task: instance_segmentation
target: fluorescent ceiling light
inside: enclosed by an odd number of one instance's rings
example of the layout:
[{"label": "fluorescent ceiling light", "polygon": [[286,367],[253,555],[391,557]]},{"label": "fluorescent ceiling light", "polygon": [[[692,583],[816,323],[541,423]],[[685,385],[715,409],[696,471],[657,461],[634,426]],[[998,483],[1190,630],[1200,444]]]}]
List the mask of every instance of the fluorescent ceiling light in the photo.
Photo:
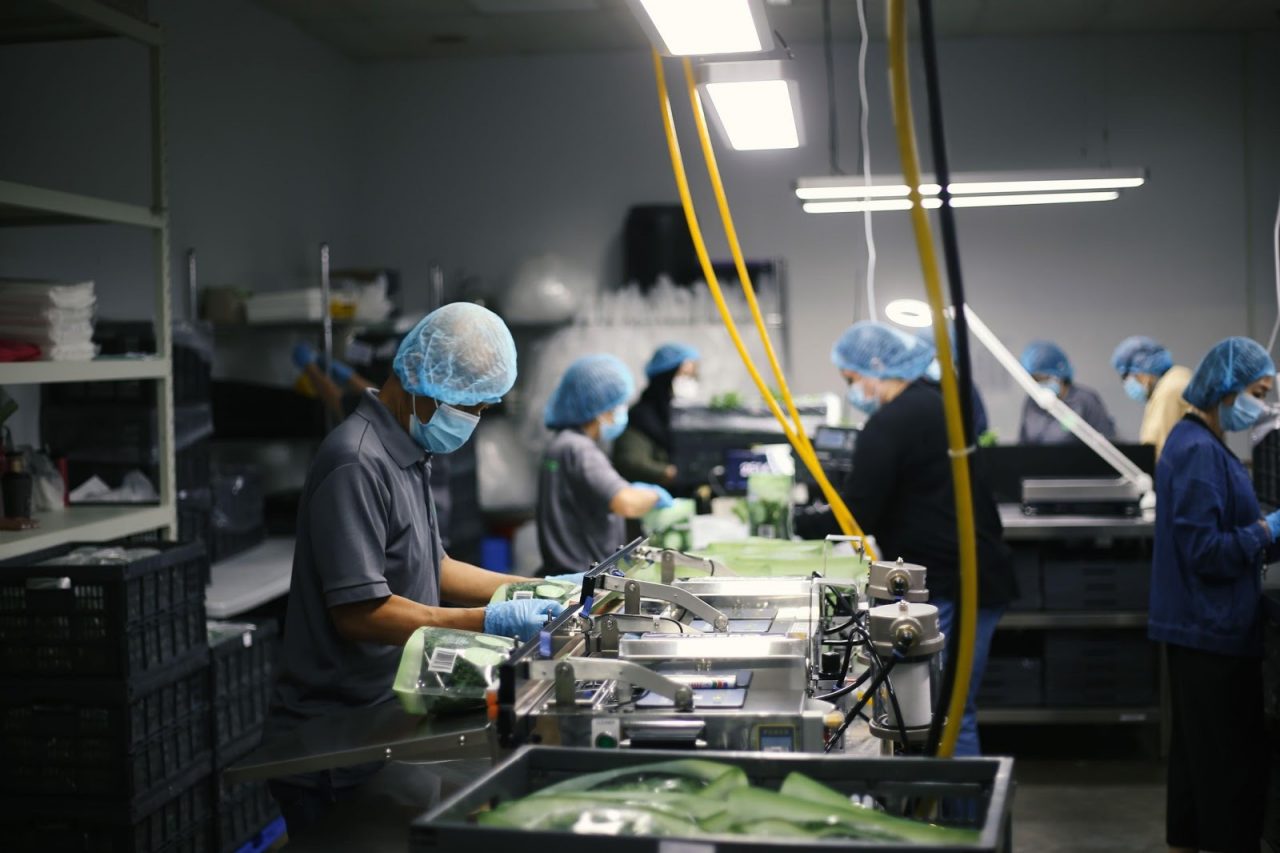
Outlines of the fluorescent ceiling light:
[{"label": "fluorescent ceiling light", "polygon": [[[953,197],[950,204],[954,208],[1010,206],[1110,201],[1119,198],[1119,193],[1115,191],[1093,192],[991,195]],[[806,213],[842,213],[872,211],[902,211],[911,209],[910,199],[873,199],[867,200],[849,199],[825,201],[810,201],[803,203],[802,208]],[[942,207],[942,200],[936,197],[922,198],[922,207],[932,210]]]},{"label": "fluorescent ceiling light", "polygon": [[[985,195],[1023,193],[1129,189],[1142,186],[1145,182],[1145,171],[1141,169],[1108,169],[1104,170],[1063,170],[1040,172],[957,173],[948,188],[953,195]],[[802,201],[894,197],[906,198],[909,191],[900,176],[882,176],[873,178],[870,186],[865,186],[861,177],[854,176],[825,177],[799,179],[795,189],[796,197]],[[940,187],[930,175],[923,177],[920,189],[922,196],[937,196],[940,192]]]},{"label": "fluorescent ceiling light", "polygon": [[885,316],[890,321],[909,328],[926,328],[932,324],[932,313],[928,303],[918,299],[905,298],[892,300],[885,308]]},{"label": "fluorescent ceiling light", "polygon": [[630,6],[651,40],[660,52],[673,56],[751,53],[772,49],[774,45],[771,29],[761,0],[628,0]]},{"label": "fluorescent ceiling light", "polygon": [[737,150],[791,149],[801,145],[799,97],[798,85],[786,77],[786,65],[780,59],[730,62],[706,63],[697,68],[698,89],[709,103],[712,117],[730,146]]}]

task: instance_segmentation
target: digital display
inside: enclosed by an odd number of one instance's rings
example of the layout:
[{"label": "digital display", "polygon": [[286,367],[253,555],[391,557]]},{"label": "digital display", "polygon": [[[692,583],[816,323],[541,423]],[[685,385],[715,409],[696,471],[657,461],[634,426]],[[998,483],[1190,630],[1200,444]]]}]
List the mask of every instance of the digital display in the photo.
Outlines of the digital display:
[{"label": "digital display", "polygon": [[747,479],[751,474],[770,471],[766,455],[748,450],[725,450],[724,455],[725,463],[724,486],[727,491],[731,492],[744,493],[747,487]]},{"label": "digital display", "polygon": [[763,752],[794,752],[794,730],[787,727],[761,727],[758,731],[759,750]]},{"label": "digital display", "polygon": [[826,450],[839,450],[852,446],[853,431],[823,427],[819,427],[816,432],[813,443],[816,448]]}]

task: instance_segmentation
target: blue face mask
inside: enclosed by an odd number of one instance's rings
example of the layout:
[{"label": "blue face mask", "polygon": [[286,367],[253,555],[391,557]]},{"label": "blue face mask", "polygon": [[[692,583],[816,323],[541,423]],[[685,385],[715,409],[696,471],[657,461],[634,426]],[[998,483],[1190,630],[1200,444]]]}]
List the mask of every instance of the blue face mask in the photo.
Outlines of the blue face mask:
[{"label": "blue face mask", "polygon": [[1060,396],[1062,389],[1062,385],[1060,380],[1056,378],[1051,378],[1040,383],[1040,387],[1046,389],[1055,396]]},{"label": "blue face mask", "polygon": [[480,420],[480,416],[469,414],[446,404],[437,403],[436,411],[427,424],[422,424],[415,411],[411,411],[410,426],[410,433],[416,442],[427,451],[436,454],[446,454],[455,451],[468,441]]},{"label": "blue face mask", "polygon": [[1124,390],[1128,397],[1136,402],[1146,402],[1148,398],[1147,390],[1141,382],[1133,376],[1128,376],[1124,381]]},{"label": "blue face mask", "polygon": [[1229,407],[1220,404],[1219,409],[1220,423],[1224,431],[1241,431],[1249,428],[1259,419],[1265,409],[1262,402],[1248,393],[1242,391],[1237,394],[1235,402]]},{"label": "blue face mask", "polygon": [[934,382],[941,382],[941,371],[940,362],[936,359],[927,367],[925,374],[926,378]]},{"label": "blue face mask", "polygon": [[854,383],[849,386],[847,393],[847,400],[852,406],[867,415],[871,415],[875,413],[880,406],[880,401],[876,398],[867,395],[859,383]]},{"label": "blue face mask", "polygon": [[624,404],[614,410],[614,419],[612,423],[603,423],[601,426],[601,434],[604,439],[608,441],[614,441],[626,430],[629,420],[628,410]]}]

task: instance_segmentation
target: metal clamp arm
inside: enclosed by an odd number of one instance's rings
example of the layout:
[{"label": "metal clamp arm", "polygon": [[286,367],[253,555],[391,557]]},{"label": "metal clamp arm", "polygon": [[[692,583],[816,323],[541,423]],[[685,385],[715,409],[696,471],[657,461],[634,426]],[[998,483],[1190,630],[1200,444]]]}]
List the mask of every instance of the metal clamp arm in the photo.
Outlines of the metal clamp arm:
[{"label": "metal clamp arm", "polygon": [[718,632],[724,633],[728,631],[729,623],[728,617],[724,613],[685,590],[669,585],[636,580],[622,576],[604,575],[598,578],[598,583],[605,589],[622,592],[624,596],[624,607],[627,612],[636,615],[632,606],[633,600],[637,606],[640,598],[663,601],[676,605],[706,621]]},{"label": "metal clamp arm", "polygon": [[674,549],[664,548],[643,547],[636,550],[636,555],[659,564],[661,572],[662,582],[668,584],[674,581],[674,569],[678,565],[706,570],[712,576],[722,577],[734,574],[724,564],[712,558],[694,556]]},{"label": "metal clamp arm", "polygon": [[604,659],[571,657],[558,660],[547,660],[533,661],[528,664],[530,678],[540,680],[556,680],[558,689],[561,681],[567,681],[571,685],[579,681],[595,681],[612,680],[622,684],[635,685],[672,700],[678,710],[693,710],[693,691],[688,685],[679,683],[634,662],[614,659]]}]

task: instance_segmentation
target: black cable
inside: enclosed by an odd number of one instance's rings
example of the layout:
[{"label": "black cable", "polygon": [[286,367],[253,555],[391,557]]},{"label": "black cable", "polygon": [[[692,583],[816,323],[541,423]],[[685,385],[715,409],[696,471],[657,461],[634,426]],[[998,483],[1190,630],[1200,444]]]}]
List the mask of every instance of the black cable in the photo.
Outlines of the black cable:
[{"label": "black cable", "polygon": [[882,684],[888,677],[898,660],[898,655],[894,656],[884,668],[880,670],[860,700],[847,714],[841,725],[833,734],[823,752],[830,752],[865,706],[869,703]]},{"label": "black cable", "polygon": [[[928,107],[931,145],[933,152],[936,180],[940,187],[941,206],[939,212],[943,249],[952,305],[955,309],[955,341],[957,356],[957,375],[966,447],[975,446],[973,414],[973,388],[964,291],[960,265],[956,228],[949,190],[950,175],[942,111],[936,43],[931,0],[919,0],[920,27]],[[950,634],[946,641],[946,661],[942,685],[931,723],[925,753],[936,756],[941,739],[942,727],[954,693],[958,660],[956,641],[961,632],[962,613],[958,601],[953,604],[953,616]]]},{"label": "black cable", "polygon": [[838,162],[838,114],[836,105],[833,43],[830,0],[822,0],[823,40],[827,94],[828,120],[828,138],[830,169],[833,175],[844,174]]},{"label": "black cable", "polygon": [[904,754],[909,754],[909,739],[897,697],[891,681],[887,681],[886,685],[891,707],[896,721],[902,749]]},{"label": "black cable", "polygon": [[865,671],[854,681],[826,694],[817,695],[813,698],[829,702],[840,698],[852,692],[862,685],[873,672],[869,669]]}]

